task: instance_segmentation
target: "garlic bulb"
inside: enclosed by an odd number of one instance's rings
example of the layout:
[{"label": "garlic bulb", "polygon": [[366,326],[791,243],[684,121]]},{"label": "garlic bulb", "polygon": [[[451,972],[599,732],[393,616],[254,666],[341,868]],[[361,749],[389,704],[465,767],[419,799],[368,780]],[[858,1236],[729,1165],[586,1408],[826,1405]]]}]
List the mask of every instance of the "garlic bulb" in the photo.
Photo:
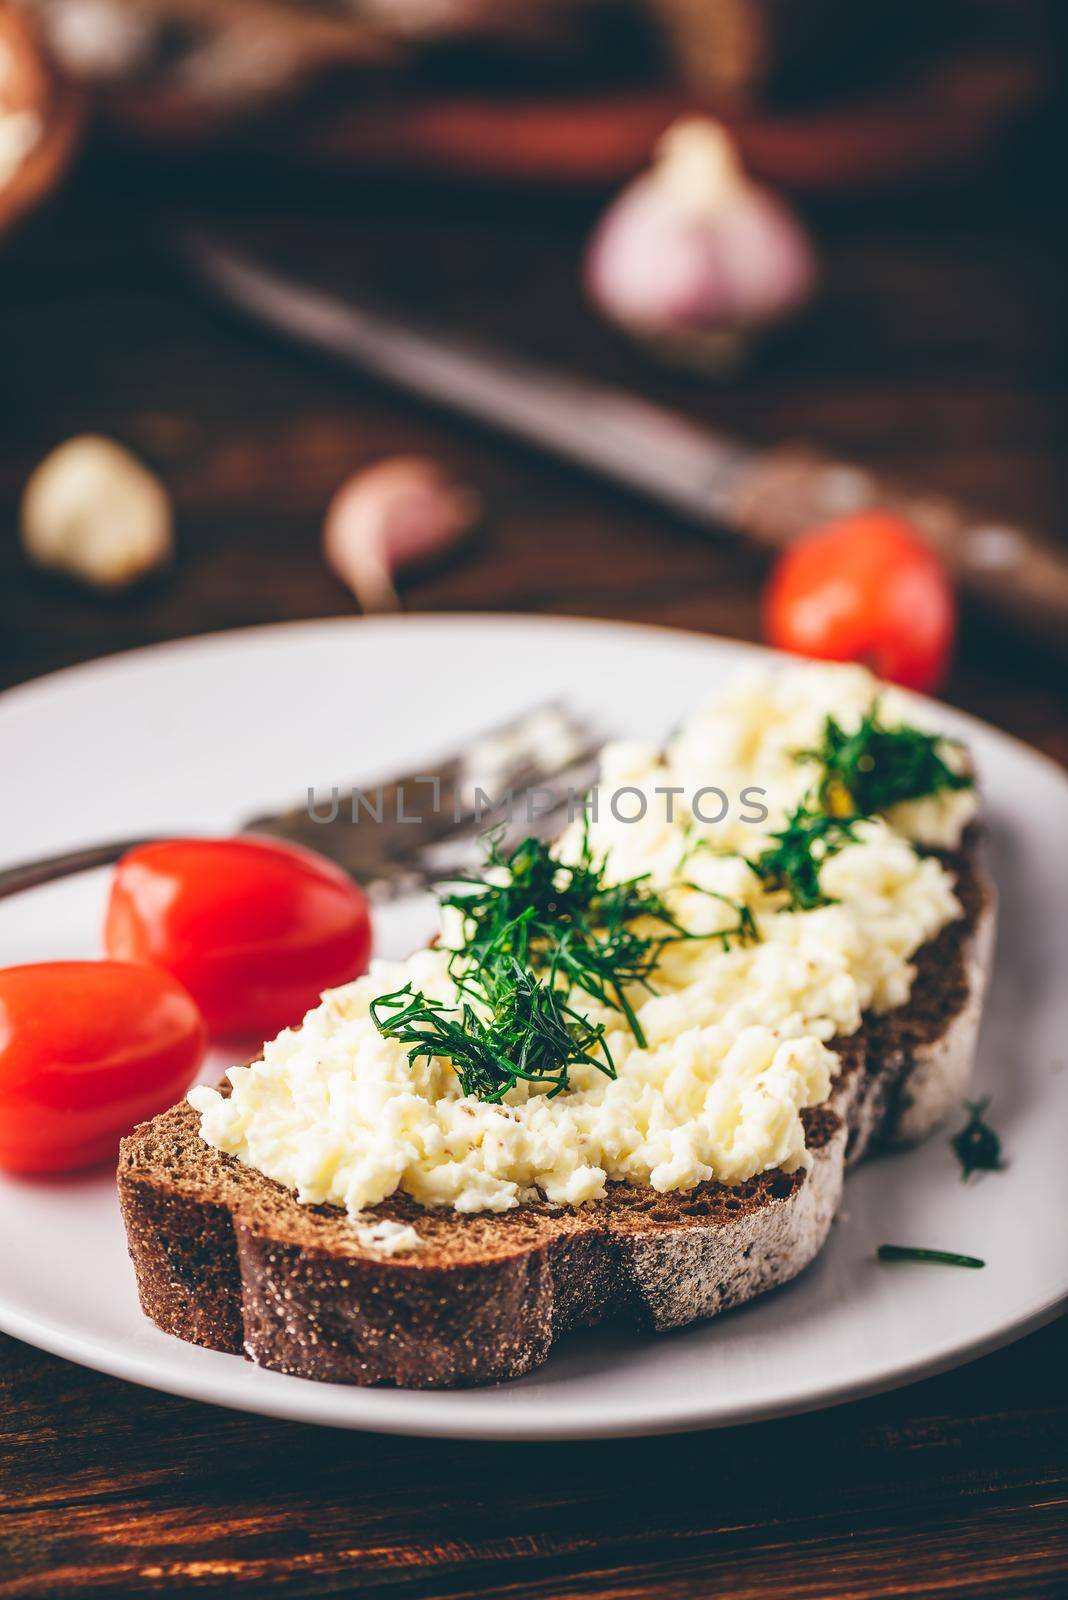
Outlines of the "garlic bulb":
[{"label": "garlic bulb", "polygon": [[702,367],[729,367],[737,361],[751,332],[790,315],[804,304],[815,288],[816,265],[812,247],[796,216],[781,199],[749,179],[725,130],[715,122],[696,118],[675,123],[658,142],[654,167],[627,187],[606,212],[592,238],[586,258],[586,285],[593,302],[611,319],[673,359]]},{"label": "garlic bulb", "polygon": [[62,571],[94,587],[119,590],[169,560],[173,546],[172,508],[168,494],[156,477],[119,444],[99,436],[79,436],[59,445],[35,470],[26,486],[21,507],[22,544],[28,557],[40,566]]},{"label": "garlic bulb", "polygon": [[398,457],[382,461],[353,475],[337,492],[326,514],[323,539],[325,559],[338,576],[353,591],[365,611],[393,610],[399,605],[394,579],[405,567],[453,548],[475,524],[479,509],[477,497],[452,483],[440,463],[422,457]]},{"label": "garlic bulb", "polygon": [[164,19],[153,12],[130,4],[130,0],[47,0],[43,18],[53,56],[67,77],[95,84],[115,84],[149,70],[164,31]]}]

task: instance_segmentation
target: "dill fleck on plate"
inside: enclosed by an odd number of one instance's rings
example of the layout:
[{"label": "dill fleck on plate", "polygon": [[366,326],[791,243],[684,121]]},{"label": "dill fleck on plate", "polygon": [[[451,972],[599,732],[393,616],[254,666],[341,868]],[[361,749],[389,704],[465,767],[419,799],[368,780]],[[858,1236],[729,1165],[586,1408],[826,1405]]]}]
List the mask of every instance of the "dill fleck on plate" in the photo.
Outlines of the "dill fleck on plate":
[{"label": "dill fleck on plate", "polygon": [[967,1268],[980,1269],[985,1267],[985,1261],[979,1258],[963,1254],[921,1247],[901,1246],[885,1244],[879,1246],[876,1253],[880,1262],[902,1262],[906,1261],[950,1265]]},{"label": "dill fleck on plate", "polygon": [[962,1181],[966,1182],[974,1171],[1001,1169],[1001,1143],[998,1134],[985,1120],[985,1115],[990,1103],[989,1096],[975,1102],[965,1101],[964,1105],[968,1115],[968,1122],[949,1142],[961,1164],[962,1172]]}]

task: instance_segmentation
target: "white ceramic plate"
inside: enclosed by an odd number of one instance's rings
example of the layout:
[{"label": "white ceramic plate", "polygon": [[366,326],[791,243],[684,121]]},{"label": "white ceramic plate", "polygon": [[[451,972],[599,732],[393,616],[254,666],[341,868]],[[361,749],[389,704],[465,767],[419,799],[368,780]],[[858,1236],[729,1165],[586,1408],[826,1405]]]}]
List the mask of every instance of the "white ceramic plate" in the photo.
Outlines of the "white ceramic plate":
[{"label": "white ceramic plate", "polygon": [[[440,1393],[326,1386],[257,1369],[237,1358],[190,1347],[153,1329],[140,1312],[110,1175],[47,1183],[0,1180],[0,1325],[11,1334],[91,1367],[166,1391],[268,1415],[363,1429],[474,1438],[541,1439],[668,1431],[754,1420],[854,1398],[947,1368],[1011,1340],[1051,1317],[1067,1294],[1068,985],[1063,980],[1068,924],[1064,855],[1068,781],[1052,764],[1006,736],[947,709],[943,723],[969,740],[981,766],[1002,912],[997,967],[983,1032],[976,1088],[991,1095],[1008,1167],[964,1184],[944,1133],[909,1154],[880,1159],[850,1175],[842,1213],[824,1253],[795,1283],[711,1323],[655,1340],[616,1330],[572,1337],[536,1374],[495,1389]],[[596,715],[608,732],[658,737],[757,651],[721,640],[613,624],[535,618],[420,618],[302,623],[215,636],[105,660],[11,691],[0,704],[5,862],[124,834],[231,830],[246,815],[301,797],[308,786],[368,780],[444,752],[477,730],[557,692]],[[96,954],[105,878],[97,873],[0,903],[0,964]],[[985,1257],[985,1271],[876,1263],[874,1249],[883,1240],[957,1250]],[[425,904],[394,907],[378,923],[379,951],[402,955],[432,924]],[[213,1080],[228,1062],[217,1054],[204,1071]]]}]

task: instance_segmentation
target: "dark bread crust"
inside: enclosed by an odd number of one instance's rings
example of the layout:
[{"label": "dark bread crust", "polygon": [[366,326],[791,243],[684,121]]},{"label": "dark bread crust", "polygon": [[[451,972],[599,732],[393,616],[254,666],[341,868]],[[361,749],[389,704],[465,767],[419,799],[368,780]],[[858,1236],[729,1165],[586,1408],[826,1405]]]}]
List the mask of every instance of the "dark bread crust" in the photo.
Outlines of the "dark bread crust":
[{"label": "dark bread crust", "polygon": [[843,1064],[829,1105],[804,1113],[812,1167],[789,1174],[774,1169],[735,1187],[712,1182],[679,1194],[613,1183],[607,1200],[575,1209],[530,1203],[502,1216],[427,1209],[400,1193],[374,1210],[374,1218],[414,1223],[422,1248],[392,1257],[361,1244],[356,1225],[338,1207],[305,1207],[277,1183],[202,1142],[198,1115],[184,1102],[137,1128],[122,1144],[118,1176],[120,1200],[142,1306],[157,1326],[190,1342],[239,1354],[277,1370],[326,1381],[448,1388],[498,1381],[530,1372],[567,1330],[621,1317],[658,1331],[712,1315],[795,1276],[820,1249],[837,1207],[849,1141],[849,1160],[898,1137],[913,1068],[946,1037],[975,995],[968,963],[992,905],[971,843],[952,864],[967,915],[920,952],[912,1001],[899,1014],[866,1020],[859,1033],[835,1043]]},{"label": "dark bread crust", "polygon": [[[502,1215],[426,1211],[402,1193],[375,1208],[375,1217],[417,1224],[423,1244],[420,1250],[389,1258],[361,1246],[355,1224],[338,1208],[302,1206],[280,1185],[200,1141],[198,1114],[184,1102],[145,1124],[124,1141],[119,1174],[120,1199],[143,1310],[162,1330],[213,1349],[247,1353],[266,1367],[332,1381],[431,1387],[493,1382],[532,1369],[562,1333],[623,1314],[649,1326],[674,1326],[657,1240],[675,1255],[679,1236],[765,1231],[772,1212],[784,1213],[773,1248],[779,1257],[797,1248],[796,1230],[785,1225],[807,1174],[768,1172],[736,1187],[712,1183],[678,1196],[614,1184],[608,1201],[579,1209],[532,1204]],[[817,1153],[843,1143],[845,1127],[835,1112],[822,1108],[806,1114],[807,1142]],[[725,1283],[705,1285],[708,1313],[738,1299]]]}]

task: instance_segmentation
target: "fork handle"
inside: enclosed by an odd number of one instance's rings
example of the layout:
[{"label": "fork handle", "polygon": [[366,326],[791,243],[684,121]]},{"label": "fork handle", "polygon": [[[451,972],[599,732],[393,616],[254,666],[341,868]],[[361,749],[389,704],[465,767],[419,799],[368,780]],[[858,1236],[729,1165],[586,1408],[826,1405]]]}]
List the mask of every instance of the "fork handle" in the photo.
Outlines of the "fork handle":
[{"label": "fork handle", "polygon": [[0,871],[0,898],[5,898],[42,885],[115,863],[129,851],[143,845],[158,842],[158,836],[146,836],[99,844],[25,862]]}]

